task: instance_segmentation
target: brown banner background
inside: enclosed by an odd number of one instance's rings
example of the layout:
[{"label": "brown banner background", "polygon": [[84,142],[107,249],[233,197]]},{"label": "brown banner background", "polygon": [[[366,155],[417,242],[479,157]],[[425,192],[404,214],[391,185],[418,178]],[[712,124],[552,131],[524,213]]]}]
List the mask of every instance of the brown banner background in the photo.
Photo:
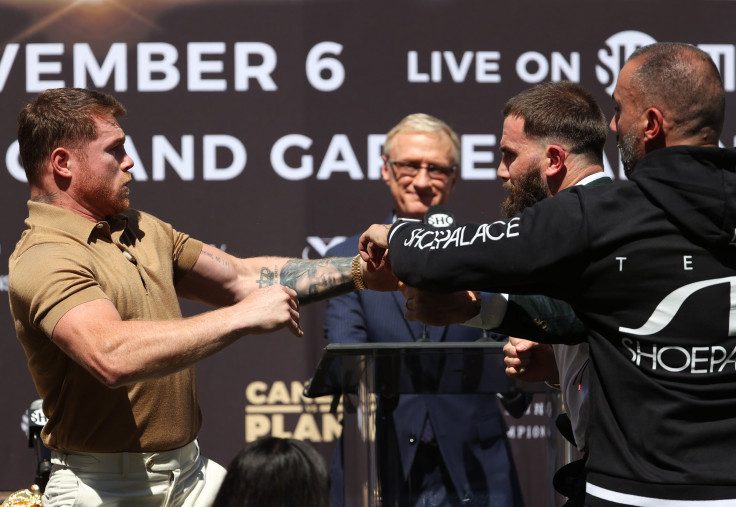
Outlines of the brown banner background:
[{"label": "brown banner background", "polygon": [[[152,212],[181,230],[239,256],[271,254],[317,258],[338,237],[351,235],[386,217],[391,205],[388,191],[378,177],[380,136],[407,113],[428,112],[448,121],[463,137],[462,180],[449,204],[459,221],[497,219],[503,192],[495,174],[502,120],[499,113],[506,98],[539,81],[569,79],[583,83],[596,95],[607,113],[612,112],[611,87],[622,62],[635,47],[654,41],[674,40],[697,44],[712,54],[724,76],[729,110],[721,143],[733,147],[736,133],[732,103],[736,77],[735,3],[727,0],[693,1],[667,0],[600,2],[556,1],[409,0],[339,1],[180,1],[150,0],[88,1],[0,0],[0,131],[2,224],[0,230],[0,290],[7,294],[7,260],[23,228],[28,192],[17,157],[14,120],[21,106],[44,87],[87,86],[115,94],[127,107],[128,148],[135,158],[132,206]],[[200,440],[204,454],[226,465],[246,441],[269,434],[309,439],[329,458],[339,429],[324,400],[304,400],[299,393],[319,360],[323,346],[321,304],[302,310],[306,336],[299,340],[286,333],[248,337],[198,366],[198,380],[205,421]],[[0,407],[0,489],[18,489],[32,482],[35,460],[20,428],[21,415],[36,396],[6,305],[0,305]],[[545,444],[544,400],[524,420],[512,421],[511,432],[531,505],[544,505],[543,486],[535,485]],[[608,171],[619,179],[618,157],[612,135],[606,151]],[[183,304],[187,314],[203,310],[197,304]]]}]

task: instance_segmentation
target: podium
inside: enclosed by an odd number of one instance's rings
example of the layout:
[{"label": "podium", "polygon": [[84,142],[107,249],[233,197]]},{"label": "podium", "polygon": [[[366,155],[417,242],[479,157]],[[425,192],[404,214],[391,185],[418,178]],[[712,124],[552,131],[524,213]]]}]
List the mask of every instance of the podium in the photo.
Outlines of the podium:
[{"label": "podium", "polygon": [[419,342],[331,344],[327,346],[312,378],[305,387],[304,395],[313,398],[333,394],[333,411],[342,397],[343,406],[343,438],[346,451],[344,462],[344,494],[346,506],[380,506],[385,478],[394,474],[384,474],[382,469],[400,463],[400,456],[385,455],[392,449],[376,424],[381,416],[390,412],[402,394],[467,394],[504,393],[515,395],[525,392],[534,392],[540,388],[532,384],[518,382],[506,375],[502,350],[504,343],[492,341],[470,342]]}]

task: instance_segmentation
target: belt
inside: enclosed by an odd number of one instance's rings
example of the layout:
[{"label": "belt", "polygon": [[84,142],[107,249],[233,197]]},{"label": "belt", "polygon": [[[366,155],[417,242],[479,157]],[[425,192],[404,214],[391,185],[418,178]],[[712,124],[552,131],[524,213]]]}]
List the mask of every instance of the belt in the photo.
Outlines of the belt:
[{"label": "belt", "polygon": [[187,467],[196,461],[199,457],[199,448],[196,440],[180,448],[162,452],[136,453],[123,452],[119,453],[89,453],[52,451],[51,456],[52,463],[73,469],[84,471],[125,475],[129,473],[146,472],[161,472],[166,473]]}]

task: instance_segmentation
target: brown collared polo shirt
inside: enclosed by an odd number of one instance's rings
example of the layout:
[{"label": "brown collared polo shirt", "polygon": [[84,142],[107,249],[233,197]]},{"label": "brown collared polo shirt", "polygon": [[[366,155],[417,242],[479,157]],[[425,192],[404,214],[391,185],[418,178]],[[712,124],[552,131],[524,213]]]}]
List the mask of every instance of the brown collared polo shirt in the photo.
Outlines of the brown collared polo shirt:
[{"label": "brown collared polo shirt", "polygon": [[176,282],[195,265],[203,244],[148,214],[132,209],[96,224],[70,211],[51,205],[29,201],[27,227],[9,260],[9,297],[17,335],[27,355],[29,368],[49,419],[42,432],[43,442],[52,449],[89,452],[147,452],[167,450],[183,446],[195,438],[201,426],[201,414],[197,399],[194,367],[156,380],[142,382],[116,389],[107,388],[82,367],[63,353],[51,339],[55,325],[66,312],[77,305],[101,298],[110,299],[124,320],[168,320],[182,317],[175,289]]}]

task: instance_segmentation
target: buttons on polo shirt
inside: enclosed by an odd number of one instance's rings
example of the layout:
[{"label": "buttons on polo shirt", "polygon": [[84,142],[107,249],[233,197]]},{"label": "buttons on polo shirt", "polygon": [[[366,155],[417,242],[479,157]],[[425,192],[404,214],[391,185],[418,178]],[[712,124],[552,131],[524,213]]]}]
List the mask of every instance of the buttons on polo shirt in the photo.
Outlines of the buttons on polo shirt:
[{"label": "buttons on polo shirt", "polygon": [[95,224],[94,228],[101,234],[107,238],[110,234],[110,227],[108,222],[106,221],[100,221]]}]

